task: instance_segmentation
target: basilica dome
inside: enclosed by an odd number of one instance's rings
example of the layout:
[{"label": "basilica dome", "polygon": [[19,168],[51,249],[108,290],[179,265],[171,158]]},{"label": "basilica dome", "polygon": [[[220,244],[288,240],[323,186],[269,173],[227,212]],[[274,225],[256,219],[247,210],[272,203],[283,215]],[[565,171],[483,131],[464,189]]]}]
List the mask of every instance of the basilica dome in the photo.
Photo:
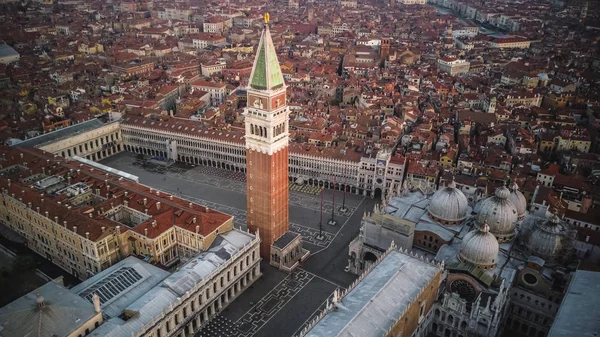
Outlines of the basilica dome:
[{"label": "basilica dome", "polygon": [[561,222],[558,216],[553,215],[543,223],[539,225],[531,232],[527,241],[527,249],[533,254],[549,262],[552,262],[559,258],[565,245],[570,238],[566,236],[567,230]]},{"label": "basilica dome", "polygon": [[499,252],[499,245],[495,236],[489,232],[490,228],[486,222],[480,226],[481,227],[466,234],[462,241],[458,257],[460,261],[470,263],[482,269],[486,270],[494,268],[496,266]]},{"label": "basilica dome", "polygon": [[448,224],[448,225],[461,223],[468,216],[469,208],[468,201],[464,193],[457,188],[455,183],[451,182],[448,186],[435,192],[431,199],[428,207],[428,211],[433,220],[437,221],[443,224]]},{"label": "basilica dome", "polygon": [[477,218],[477,222],[480,224],[488,223],[490,227],[490,232],[496,237],[499,242],[504,242],[513,239],[516,224],[518,217],[517,209],[513,203],[509,200],[510,192],[506,187],[503,186],[496,189],[495,195],[484,200],[481,204]]},{"label": "basilica dome", "polygon": [[508,199],[513,203],[517,210],[518,219],[523,219],[525,215],[527,207],[527,202],[523,194],[519,191],[518,186],[515,182],[510,185],[510,192],[511,192]]}]

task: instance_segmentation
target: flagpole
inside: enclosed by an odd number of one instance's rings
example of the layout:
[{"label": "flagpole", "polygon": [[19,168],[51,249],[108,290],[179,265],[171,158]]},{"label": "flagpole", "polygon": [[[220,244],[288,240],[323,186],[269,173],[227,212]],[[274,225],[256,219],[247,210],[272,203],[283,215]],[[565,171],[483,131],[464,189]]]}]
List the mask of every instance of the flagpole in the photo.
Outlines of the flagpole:
[{"label": "flagpole", "polygon": [[329,225],[333,225],[332,226],[336,224],[336,222],[334,218],[335,208],[335,191],[336,177],[334,176],[333,188],[332,203],[331,220],[329,221]]},{"label": "flagpole", "polygon": [[345,213],[346,213],[348,209],[347,208],[345,204],[346,197],[347,181],[347,167],[345,167],[344,172],[345,179],[344,180],[344,187],[343,200],[343,204],[341,208],[340,207],[340,212]]},{"label": "flagpole", "polygon": [[319,234],[317,237],[317,239],[321,240],[323,239],[322,230],[323,209],[323,193],[324,189],[322,189],[321,192],[321,198],[320,213],[319,230]]}]

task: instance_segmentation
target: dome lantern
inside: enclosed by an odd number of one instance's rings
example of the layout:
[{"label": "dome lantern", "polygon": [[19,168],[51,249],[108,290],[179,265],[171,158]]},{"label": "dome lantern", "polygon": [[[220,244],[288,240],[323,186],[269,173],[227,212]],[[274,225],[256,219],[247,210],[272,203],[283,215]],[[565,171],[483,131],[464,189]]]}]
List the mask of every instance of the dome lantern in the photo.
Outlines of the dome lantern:
[{"label": "dome lantern", "polygon": [[468,201],[463,192],[456,188],[456,184],[452,181],[445,187],[435,192],[430,201],[428,208],[429,215],[433,220],[445,225],[458,225],[468,216],[469,210],[469,206]]},{"label": "dome lantern", "polygon": [[564,250],[568,245],[568,241],[572,239],[567,234],[568,229],[561,223],[560,219],[556,214],[552,214],[544,223],[537,225],[535,229],[529,235],[526,245],[528,250],[533,254],[551,263],[556,261],[564,256]]},{"label": "dome lantern", "polygon": [[480,224],[487,223],[490,227],[490,233],[497,237],[498,242],[510,241],[514,237],[516,224],[518,217],[517,209],[510,199],[510,190],[503,186],[496,189],[494,196],[488,198],[481,203],[477,217],[477,222]]},{"label": "dome lantern", "polygon": [[527,208],[527,202],[525,197],[521,191],[519,191],[519,187],[516,183],[512,183],[509,188],[510,192],[509,200],[513,203],[517,210],[518,220],[522,220],[525,216]]}]

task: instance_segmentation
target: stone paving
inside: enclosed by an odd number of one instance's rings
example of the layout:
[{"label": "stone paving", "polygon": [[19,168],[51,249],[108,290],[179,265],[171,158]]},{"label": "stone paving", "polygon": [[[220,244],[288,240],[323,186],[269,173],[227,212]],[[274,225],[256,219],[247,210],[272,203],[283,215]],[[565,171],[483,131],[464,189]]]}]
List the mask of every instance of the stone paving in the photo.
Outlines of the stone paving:
[{"label": "stone paving", "polygon": [[[241,230],[247,230],[246,220],[247,212],[243,210],[229,206],[216,203],[187,195],[183,195],[174,191],[166,190],[165,191],[184,198],[206,207],[234,216],[234,226]],[[327,229],[323,229],[322,234],[324,238],[320,239],[318,238],[319,230],[314,228],[305,226],[293,222],[289,222],[290,230],[303,236],[303,241],[322,247],[326,247],[333,238],[335,234],[327,231]]]},{"label": "stone paving", "polygon": [[[234,172],[212,167],[183,165],[178,163],[169,169],[164,175],[170,178],[174,178],[190,182],[191,183],[208,185],[228,191],[235,192],[246,195],[246,183],[244,174],[240,172]],[[290,191],[289,201],[290,205],[298,206],[315,211],[320,211],[320,203],[321,199],[320,195]],[[342,203],[343,193],[336,190],[335,200],[336,204],[336,210],[335,214],[339,216],[347,216],[355,211],[355,206],[347,204],[347,212],[340,212],[339,209]],[[109,158],[110,163],[109,166],[129,166],[133,162],[132,158],[124,157],[119,157],[115,159]],[[332,200],[329,196],[323,199],[323,212],[330,215],[332,207]]]},{"label": "stone paving", "polygon": [[[218,188],[243,194],[246,194],[246,184],[245,182],[230,180],[223,180],[222,178],[209,176],[203,173],[197,172],[195,170],[181,173],[176,173],[168,172],[167,175],[179,179],[195,183],[207,184]],[[320,196],[298,192],[290,191],[289,200],[289,204],[305,208],[316,211],[320,211]],[[340,212],[338,207],[341,206],[342,193],[337,191],[337,202],[338,206],[335,214],[339,216],[343,216],[355,211],[355,206],[347,205],[348,211],[345,213]],[[323,199],[323,212],[330,215],[333,203],[331,199]]]},{"label": "stone paving", "polygon": [[[323,216],[323,240],[317,240],[322,196],[290,191],[290,230],[300,233],[313,255],[294,273],[307,283],[303,285],[289,284],[291,277],[271,266],[265,261],[261,265],[262,277],[237,298],[206,326],[197,336],[226,337],[282,337],[291,336],[301,330],[308,320],[322,310],[326,300],[336,287],[347,287],[357,278],[343,270],[347,264],[348,244],[358,233],[363,212],[372,211],[375,201],[348,193],[346,206],[350,209],[345,213],[338,212],[342,202],[342,192],[335,192],[336,219],[338,223],[335,227],[327,224],[331,216],[333,191],[324,189]],[[164,174],[150,172],[132,164],[134,154],[122,153],[102,161],[106,165],[139,176],[141,183],[181,196],[208,207],[234,216],[236,228],[246,230],[246,185],[242,178],[231,178],[233,172],[207,167],[175,164]]]},{"label": "stone paving", "polygon": [[300,269],[291,274],[252,307],[248,312],[235,322],[234,322],[220,314],[215,317],[198,332],[195,336],[202,337],[248,337],[252,336],[259,330],[311,281],[315,276],[310,273]]}]

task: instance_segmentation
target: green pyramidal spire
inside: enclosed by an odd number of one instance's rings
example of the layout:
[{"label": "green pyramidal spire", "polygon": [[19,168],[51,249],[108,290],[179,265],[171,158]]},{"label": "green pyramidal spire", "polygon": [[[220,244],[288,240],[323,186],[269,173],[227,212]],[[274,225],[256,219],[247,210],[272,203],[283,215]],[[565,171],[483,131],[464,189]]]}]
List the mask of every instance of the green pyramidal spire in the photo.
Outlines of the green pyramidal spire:
[{"label": "green pyramidal spire", "polygon": [[265,27],[262,33],[252,71],[250,78],[250,87],[259,90],[274,90],[284,86],[284,81],[273,42],[267,24],[265,24]]}]

